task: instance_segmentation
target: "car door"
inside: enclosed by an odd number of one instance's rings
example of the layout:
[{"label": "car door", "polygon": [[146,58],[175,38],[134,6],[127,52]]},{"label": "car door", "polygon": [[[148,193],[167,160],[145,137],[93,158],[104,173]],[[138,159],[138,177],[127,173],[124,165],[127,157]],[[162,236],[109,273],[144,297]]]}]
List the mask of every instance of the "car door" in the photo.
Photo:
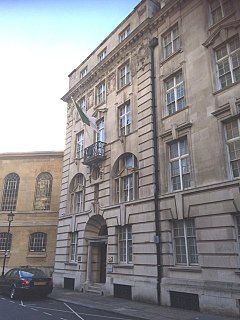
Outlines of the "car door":
[{"label": "car door", "polygon": [[1,292],[6,293],[9,291],[10,286],[10,282],[12,278],[12,276],[15,272],[17,270],[13,269],[11,270],[10,270],[4,275],[0,277],[0,288]]}]

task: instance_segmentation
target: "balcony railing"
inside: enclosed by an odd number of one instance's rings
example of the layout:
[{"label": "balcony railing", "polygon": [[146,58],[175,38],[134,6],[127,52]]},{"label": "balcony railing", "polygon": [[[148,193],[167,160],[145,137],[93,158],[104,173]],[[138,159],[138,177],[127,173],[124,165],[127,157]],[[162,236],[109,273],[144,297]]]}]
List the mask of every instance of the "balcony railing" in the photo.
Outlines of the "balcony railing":
[{"label": "balcony railing", "polygon": [[84,159],[83,163],[86,165],[88,165],[95,164],[104,160],[105,158],[105,145],[107,145],[103,142],[99,141],[91,145],[84,149]]}]

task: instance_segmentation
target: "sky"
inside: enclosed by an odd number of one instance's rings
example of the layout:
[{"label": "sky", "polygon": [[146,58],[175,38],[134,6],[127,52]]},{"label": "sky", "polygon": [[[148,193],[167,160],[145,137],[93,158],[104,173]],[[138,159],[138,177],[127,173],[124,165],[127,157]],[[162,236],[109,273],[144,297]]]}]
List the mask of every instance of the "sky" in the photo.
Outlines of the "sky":
[{"label": "sky", "polygon": [[68,76],[111,32],[134,8],[141,0],[0,0],[0,137],[0,153],[11,152],[58,151],[64,150],[65,142],[66,116],[67,105],[60,99],[68,90]]}]

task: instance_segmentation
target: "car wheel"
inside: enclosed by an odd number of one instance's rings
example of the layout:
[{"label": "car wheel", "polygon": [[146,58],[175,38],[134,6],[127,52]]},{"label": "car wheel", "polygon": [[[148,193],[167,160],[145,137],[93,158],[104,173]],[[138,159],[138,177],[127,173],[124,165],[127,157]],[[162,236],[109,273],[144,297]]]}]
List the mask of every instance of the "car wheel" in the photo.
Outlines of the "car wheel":
[{"label": "car wheel", "polygon": [[16,297],[16,287],[14,286],[12,286],[10,290],[10,299],[14,300]]}]

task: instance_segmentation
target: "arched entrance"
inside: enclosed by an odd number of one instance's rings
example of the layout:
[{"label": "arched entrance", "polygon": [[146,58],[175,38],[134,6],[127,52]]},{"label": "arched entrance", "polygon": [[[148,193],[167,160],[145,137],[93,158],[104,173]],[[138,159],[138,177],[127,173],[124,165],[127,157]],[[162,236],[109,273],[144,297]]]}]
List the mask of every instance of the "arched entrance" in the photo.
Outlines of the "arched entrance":
[{"label": "arched entrance", "polygon": [[108,235],[106,222],[103,217],[99,215],[95,215],[89,219],[86,225],[85,234],[85,238],[87,241],[88,246],[87,269],[86,281],[92,283],[106,283],[106,269],[107,247],[107,237]]}]

